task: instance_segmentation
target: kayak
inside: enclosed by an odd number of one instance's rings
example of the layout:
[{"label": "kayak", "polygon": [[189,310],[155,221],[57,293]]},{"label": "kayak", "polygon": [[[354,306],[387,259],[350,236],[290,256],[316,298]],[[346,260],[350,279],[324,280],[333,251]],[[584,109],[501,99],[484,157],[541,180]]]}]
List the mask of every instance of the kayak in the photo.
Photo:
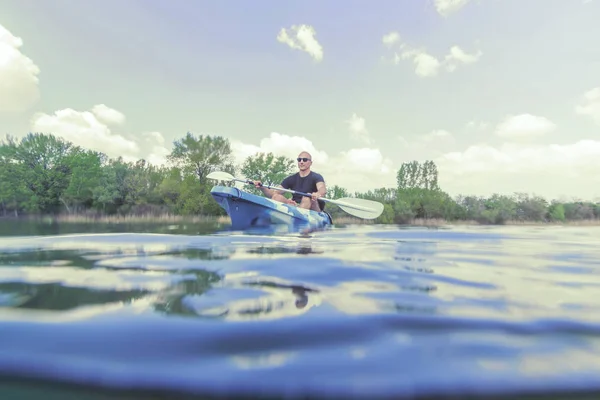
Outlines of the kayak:
[{"label": "kayak", "polygon": [[[304,230],[306,232],[328,226],[333,225],[331,216],[326,212],[318,212],[280,202],[242,190],[236,187],[224,186],[214,186],[211,191],[212,196],[230,217],[233,229],[245,229],[258,226],[266,226],[276,224],[285,224],[289,227],[308,226],[308,231]],[[368,220],[373,220],[378,218],[384,210],[384,203],[366,199],[349,197],[337,199],[330,199],[322,197],[318,201],[337,205],[343,211],[355,217]],[[227,172],[219,171],[214,171],[207,175],[208,179],[230,182],[237,181],[245,184],[254,185],[255,181],[248,179],[237,178]],[[261,184],[262,187],[273,189],[303,196],[311,197],[312,194]]]},{"label": "kayak", "polygon": [[240,230],[257,227],[264,227],[279,224],[285,224],[292,227],[299,227],[322,228],[333,224],[331,216],[325,211],[319,212],[280,202],[233,187],[225,186],[214,186],[211,190],[211,195],[230,217],[233,229]]}]

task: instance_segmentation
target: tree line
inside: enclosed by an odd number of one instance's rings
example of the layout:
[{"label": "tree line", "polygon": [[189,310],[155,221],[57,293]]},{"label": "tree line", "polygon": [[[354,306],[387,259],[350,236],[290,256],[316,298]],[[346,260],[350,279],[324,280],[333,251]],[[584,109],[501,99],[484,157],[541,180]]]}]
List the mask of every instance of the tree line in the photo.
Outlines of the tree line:
[{"label": "tree line", "polygon": [[[294,172],[296,163],[291,159],[269,153],[260,153],[247,157],[241,165],[236,165],[229,140],[220,136],[188,134],[173,143],[173,149],[167,157],[167,165],[152,165],[144,160],[126,161],[122,157],[110,158],[100,152],[83,148],[52,134],[31,133],[20,139],[7,135],[0,143],[0,216],[76,214],[91,215],[183,215],[222,216],[227,215],[210,196],[210,190],[215,182],[206,178],[210,172],[219,170],[260,180],[269,184],[278,184],[286,176]],[[397,187],[352,193],[337,185],[329,185],[327,198],[356,197],[381,201],[384,205],[384,213],[374,222],[387,224],[410,223],[416,219],[442,219],[448,221],[469,220],[487,224],[504,224],[512,221],[557,222],[600,219],[600,204],[587,201],[558,202],[522,193],[511,195],[495,194],[489,197],[461,196],[453,198],[439,187],[437,167],[433,161],[403,163],[397,173]],[[348,216],[337,207],[331,206],[327,209],[334,219]],[[247,185],[247,190],[256,192],[255,188]]]}]

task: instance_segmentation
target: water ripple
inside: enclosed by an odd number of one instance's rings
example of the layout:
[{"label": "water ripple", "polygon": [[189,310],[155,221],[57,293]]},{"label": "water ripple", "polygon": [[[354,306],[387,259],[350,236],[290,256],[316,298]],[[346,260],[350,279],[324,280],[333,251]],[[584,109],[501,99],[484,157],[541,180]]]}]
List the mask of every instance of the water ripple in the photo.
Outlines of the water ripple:
[{"label": "water ripple", "polygon": [[[269,235],[220,232],[195,236],[182,234],[80,234],[0,238],[0,377],[81,385],[108,390],[158,390],[172,394],[183,392],[210,395],[260,394],[351,397],[451,395],[600,390],[600,253],[592,228],[475,227],[444,229],[405,229],[396,227],[360,226],[301,235]],[[65,386],[55,389],[64,394],[76,386]]]}]

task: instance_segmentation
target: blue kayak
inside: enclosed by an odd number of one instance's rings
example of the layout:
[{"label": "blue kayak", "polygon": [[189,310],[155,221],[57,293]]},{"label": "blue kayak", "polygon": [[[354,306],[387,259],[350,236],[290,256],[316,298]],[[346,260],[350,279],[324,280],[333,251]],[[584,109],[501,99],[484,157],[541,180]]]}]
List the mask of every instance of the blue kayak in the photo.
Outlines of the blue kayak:
[{"label": "blue kayak", "polygon": [[217,202],[227,213],[231,219],[232,229],[239,230],[244,230],[249,228],[269,226],[275,224],[285,224],[295,227],[309,227],[312,229],[333,225],[331,216],[326,212],[318,212],[287,204],[261,196],[253,194],[235,187],[223,186],[214,186],[211,191],[211,195]]}]

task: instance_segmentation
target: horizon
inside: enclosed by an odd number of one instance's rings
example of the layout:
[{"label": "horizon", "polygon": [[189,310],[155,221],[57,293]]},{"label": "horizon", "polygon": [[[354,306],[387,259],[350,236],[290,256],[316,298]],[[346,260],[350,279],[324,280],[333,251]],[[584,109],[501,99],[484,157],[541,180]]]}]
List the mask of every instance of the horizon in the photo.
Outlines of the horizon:
[{"label": "horizon", "polygon": [[302,151],[308,151],[314,158],[313,170],[323,174],[329,187],[337,185],[352,193],[396,186],[396,174],[403,162],[433,160],[439,169],[439,187],[452,196],[526,193],[556,200],[578,198],[596,202],[600,196],[600,85],[597,72],[600,62],[592,37],[600,37],[599,0],[531,0],[527,9],[515,1],[481,0],[383,1],[374,6],[352,0],[343,8],[311,1],[285,3],[268,1],[245,8],[236,3],[174,3],[167,7],[157,0],[121,2],[105,1],[38,3],[10,0],[0,3],[0,117],[2,133],[21,138],[33,131],[57,136],[87,149],[101,151],[111,158],[140,159],[159,165],[171,151],[173,142],[186,134],[220,136],[230,139],[237,164],[256,152],[271,152],[294,159]]}]

